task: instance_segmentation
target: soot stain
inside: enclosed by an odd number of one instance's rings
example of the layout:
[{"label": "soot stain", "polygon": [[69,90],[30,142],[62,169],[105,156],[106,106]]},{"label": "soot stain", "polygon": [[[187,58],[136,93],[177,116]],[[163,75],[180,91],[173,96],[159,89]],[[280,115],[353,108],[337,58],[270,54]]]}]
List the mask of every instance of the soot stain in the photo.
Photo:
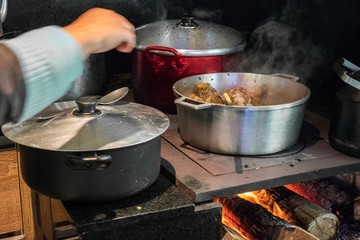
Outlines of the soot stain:
[{"label": "soot stain", "polygon": [[183,180],[185,185],[195,190],[198,189],[200,189],[202,187],[202,183],[194,177],[192,176],[185,176]]}]

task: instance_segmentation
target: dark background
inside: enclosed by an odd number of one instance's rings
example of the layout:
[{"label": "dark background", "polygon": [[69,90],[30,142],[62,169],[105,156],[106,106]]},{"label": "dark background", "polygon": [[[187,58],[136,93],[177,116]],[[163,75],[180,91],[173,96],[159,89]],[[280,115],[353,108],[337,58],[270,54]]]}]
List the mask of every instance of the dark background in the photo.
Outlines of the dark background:
[{"label": "dark background", "polygon": [[[196,19],[207,20],[234,28],[244,33],[248,42],[243,65],[246,71],[261,73],[273,73],[278,72],[296,75],[312,89],[312,103],[316,104],[318,98],[327,98],[332,99],[336,91],[344,84],[333,70],[332,65],[337,58],[343,57],[360,66],[360,49],[358,45],[360,37],[360,22],[359,18],[360,1],[350,0],[198,0],[57,0],[9,0],[8,14],[3,26],[5,32],[17,30],[26,31],[46,25],[58,25],[63,26],[68,24],[86,10],[93,7],[102,7],[112,9],[123,15],[137,27],[144,24],[160,20],[177,19],[184,15],[192,15]],[[113,73],[122,72],[122,73],[131,72],[131,59],[128,54],[109,52],[111,64],[109,71]],[[327,102],[325,108],[331,109],[331,102]]]}]

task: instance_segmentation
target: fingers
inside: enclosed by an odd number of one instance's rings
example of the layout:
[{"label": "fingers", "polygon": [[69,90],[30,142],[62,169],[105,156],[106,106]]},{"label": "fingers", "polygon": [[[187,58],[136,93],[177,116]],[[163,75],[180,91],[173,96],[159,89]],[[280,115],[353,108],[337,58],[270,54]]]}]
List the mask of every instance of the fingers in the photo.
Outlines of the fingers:
[{"label": "fingers", "polygon": [[127,34],[123,35],[122,37],[123,37],[118,43],[116,47],[116,50],[122,52],[131,52],[135,46],[136,44],[136,36],[134,30],[135,29],[130,29],[132,30],[128,30]]},{"label": "fingers", "polygon": [[135,45],[134,45],[129,42],[122,42],[117,48],[116,46],[116,50],[120,52],[129,53],[134,49]]},{"label": "fingers", "polygon": [[121,19],[122,23],[122,27],[127,30],[128,30],[125,35],[122,36],[125,37],[124,40],[120,41],[118,45],[115,49],[118,51],[127,53],[132,51],[136,44],[136,40],[135,29],[134,25],[129,22],[126,18],[120,15],[119,16]]},{"label": "fingers", "polygon": [[71,24],[63,28],[67,31],[79,42],[83,49],[85,58],[87,57],[92,53],[98,53],[107,51],[115,48],[119,51],[124,52],[131,52],[135,46],[136,42],[135,27],[123,16],[111,10],[96,8],[87,11],[83,14]]}]

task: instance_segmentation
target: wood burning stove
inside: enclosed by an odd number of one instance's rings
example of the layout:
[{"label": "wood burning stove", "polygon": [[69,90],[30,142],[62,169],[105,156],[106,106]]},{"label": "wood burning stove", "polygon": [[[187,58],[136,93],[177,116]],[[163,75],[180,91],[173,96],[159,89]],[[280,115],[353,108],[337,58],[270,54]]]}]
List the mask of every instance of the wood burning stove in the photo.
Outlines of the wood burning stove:
[{"label": "wood burning stove", "polygon": [[156,239],[160,238],[175,239],[202,239],[221,239],[221,215],[222,207],[220,203],[212,201],[217,198],[227,197],[246,192],[270,188],[343,174],[360,170],[360,160],[340,153],[331,148],[328,142],[327,135],[330,120],[308,110],[306,115],[300,140],[295,146],[283,152],[265,156],[232,156],[209,153],[192,147],[184,143],[179,136],[176,115],[169,115],[171,124],[169,128],[162,136],[162,173],[156,183],[142,193],[125,200],[100,203],[79,203],[65,202],[64,205],[73,219],[79,233],[83,239],[112,239],[116,238],[137,239]]},{"label": "wood burning stove", "polygon": [[192,147],[184,143],[181,139],[178,132],[176,116],[170,116],[170,128],[163,134],[162,151],[162,165],[166,173],[176,179],[176,184],[193,202],[198,203],[222,197],[234,195],[240,193],[269,188],[342,174],[348,172],[360,171],[360,160],[340,153],[333,149],[329,144],[327,134],[330,120],[309,110],[306,114],[302,130],[300,141],[292,148],[280,153],[263,156],[232,156],[209,153]]}]

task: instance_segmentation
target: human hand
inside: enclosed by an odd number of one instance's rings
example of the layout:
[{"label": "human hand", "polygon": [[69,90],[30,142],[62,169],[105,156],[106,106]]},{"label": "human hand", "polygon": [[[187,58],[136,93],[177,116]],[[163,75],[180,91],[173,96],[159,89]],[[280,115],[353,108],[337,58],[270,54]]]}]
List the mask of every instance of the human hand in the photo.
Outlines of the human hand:
[{"label": "human hand", "polygon": [[72,35],[79,43],[83,49],[85,60],[91,53],[96,53],[105,52],[115,48],[117,50],[121,52],[131,52],[135,46],[136,42],[135,27],[124,17],[111,10],[97,8],[93,8],[80,15],[76,20],[67,26],[63,27],[63,29]]}]

